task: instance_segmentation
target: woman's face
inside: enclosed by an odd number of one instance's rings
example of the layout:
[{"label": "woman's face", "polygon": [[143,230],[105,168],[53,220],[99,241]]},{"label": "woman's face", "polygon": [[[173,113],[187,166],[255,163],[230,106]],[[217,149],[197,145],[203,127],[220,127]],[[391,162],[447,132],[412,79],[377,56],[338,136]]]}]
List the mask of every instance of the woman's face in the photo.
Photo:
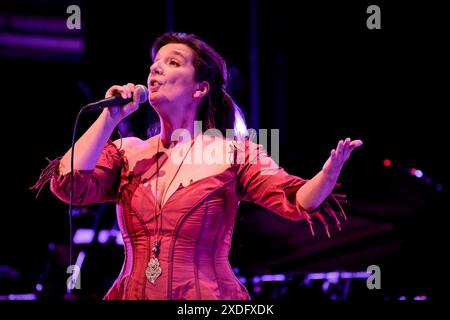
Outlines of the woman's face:
[{"label": "woman's face", "polygon": [[147,84],[150,92],[149,99],[153,107],[164,107],[171,104],[171,107],[177,107],[189,105],[193,102],[196,88],[196,83],[194,80],[195,70],[192,62],[194,53],[187,45],[176,43],[170,43],[158,49],[154,62],[151,66]]}]

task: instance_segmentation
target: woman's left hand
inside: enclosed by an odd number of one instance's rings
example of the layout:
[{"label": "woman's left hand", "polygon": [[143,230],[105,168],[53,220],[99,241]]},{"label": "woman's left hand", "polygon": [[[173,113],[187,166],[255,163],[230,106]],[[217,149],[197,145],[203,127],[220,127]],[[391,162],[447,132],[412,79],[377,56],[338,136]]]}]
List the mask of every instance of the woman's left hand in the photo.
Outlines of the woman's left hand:
[{"label": "woman's left hand", "polygon": [[362,145],[364,143],[360,140],[352,140],[348,137],[345,141],[341,140],[339,142],[336,149],[331,150],[330,156],[325,163],[322,170],[330,179],[338,180],[337,179],[344,164],[349,158],[353,150]]}]

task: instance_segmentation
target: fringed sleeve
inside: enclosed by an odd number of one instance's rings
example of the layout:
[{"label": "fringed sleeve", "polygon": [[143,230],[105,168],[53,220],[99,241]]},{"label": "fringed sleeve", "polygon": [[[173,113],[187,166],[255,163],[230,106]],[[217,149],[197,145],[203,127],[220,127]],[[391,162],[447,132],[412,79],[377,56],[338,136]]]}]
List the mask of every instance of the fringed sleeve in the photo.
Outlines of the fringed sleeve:
[{"label": "fringed sleeve", "polygon": [[[102,202],[111,202],[117,200],[118,187],[120,182],[120,172],[125,163],[123,151],[120,151],[112,141],[108,141],[102,152],[94,170],[74,170],[74,204],[79,206]],[[59,167],[62,156],[52,161],[48,160],[49,164],[42,172],[37,182],[31,189],[38,190],[36,198],[42,189],[49,180],[50,182],[50,189],[58,198],[67,203],[70,201],[70,190],[71,186],[69,173],[63,175],[59,173]]]},{"label": "fringed sleeve", "polygon": [[300,207],[296,200],[296,193],[308,180],[289,174],[282,168],[278,166],[272,158],[267,153],[262,145],[247,140],[240,142],[236,142],[235,145],[238,152],[236,159],[238,166],[238,171],[240,200],[252,202],[262,206],[287,219],[296,221],[304,219],[309,223],[311,232],[313,236],[315,235],[313,227],[313,217],[316,217],[324,226],[328,237],[330,237],[329,226],[324,216],[327,216],[331,218],[340,230],[340,221],[338,216],[346,220],[346,217],[341,204],[346,202],[345,195],[332,193],[319,207],[312,211],[308,211]]}]

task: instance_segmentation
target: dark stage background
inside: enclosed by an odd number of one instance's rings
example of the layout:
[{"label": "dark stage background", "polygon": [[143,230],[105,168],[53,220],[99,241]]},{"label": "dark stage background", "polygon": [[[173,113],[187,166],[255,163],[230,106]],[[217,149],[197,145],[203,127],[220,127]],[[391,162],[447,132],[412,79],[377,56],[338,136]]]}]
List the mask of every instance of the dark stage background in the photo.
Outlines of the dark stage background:
[{"label": "dark stage background", "polygon": [[[112,84],[145,83],[150,65],[149,47],[155,38],[169,29],[198,34],[221,53],[228,63],[232,77],[231,93],[244,111],[250,128],[280,128],[280,165],[293,174],[309,179],[319,170],[337,141],[348,136],[364,140],[364,146],[355,151],[342,173],[343,190],[349,196],[349,206],[345,208],[349,219],[341,232],[332,228],[332,239],[316,224],[316,237],[311,237],[307,223],[287,221],[256,205],[241,203],[230,260],[239,277],[247,279],[246,285],[254,298],[271,297],[285,300],[303,298],[326,299],[439,299],[447,288],[444,284],[447,267],[446,230],[449,212],[447,206],[449,179],[447,148],[448,117],[443,114],[448,106],[448,36],[445,12],[438,1],[353,2],[345,1],[318,1],[309,3],[288,1],[175,1],[142,2],[19,0],[7,0],[0,3],[0,79],[3,132],[0,252],[0,295],[28,294],[39,299],[63,299],[65,287],[68,237],[68,206],[57,200],[46,187],[36,201],[34,192],[29,190],[47,163],[44,157],[57,158],[69,148],[75,115],[83,105],[101,98]],[[113,242],[76,246],[75,251],[86,251],[82,272],[82,290],[74,293],[81,298],[101,298],[121,269],[124,249]],[[114,204],[77,208],[74,223],[75,229],[97,226],[104,231],[116,227]],[[381,266],[381,290],[367,290],[364,279],[345,280],[342,274],[334,283],[330,277],[316,285],[306,285],[305,276],[335,271],[364,272],[370,264]],[[147,103],[129,119],[135,135],[143,137],[149,118],[155,116]],[[65,25],[68,5],[81,7],[82,30],[68,30]],[[381,30],[368,30],[366,7],[375,3],[381,7]],[[282,274],[285,280],[253,282],[254,276]],[[96,117],[96,113],[83,116],[80,129],[85,130]],[[391,161],[390,167],[382,164],[387,158]],[[64,51],[62,43],[69,43]]]}]

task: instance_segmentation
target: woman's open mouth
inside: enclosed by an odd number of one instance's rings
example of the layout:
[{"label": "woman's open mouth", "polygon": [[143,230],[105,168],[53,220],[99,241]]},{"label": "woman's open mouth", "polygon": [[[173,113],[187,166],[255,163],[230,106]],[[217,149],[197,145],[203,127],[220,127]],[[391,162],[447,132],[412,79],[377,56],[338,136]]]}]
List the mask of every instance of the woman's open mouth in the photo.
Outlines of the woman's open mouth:
[{"label": "woman's open mouth", "polygon": [[150,90],[153,91],[157,90],[162,84],[162,82],[155,79],[154,79],[150,81]]}]

